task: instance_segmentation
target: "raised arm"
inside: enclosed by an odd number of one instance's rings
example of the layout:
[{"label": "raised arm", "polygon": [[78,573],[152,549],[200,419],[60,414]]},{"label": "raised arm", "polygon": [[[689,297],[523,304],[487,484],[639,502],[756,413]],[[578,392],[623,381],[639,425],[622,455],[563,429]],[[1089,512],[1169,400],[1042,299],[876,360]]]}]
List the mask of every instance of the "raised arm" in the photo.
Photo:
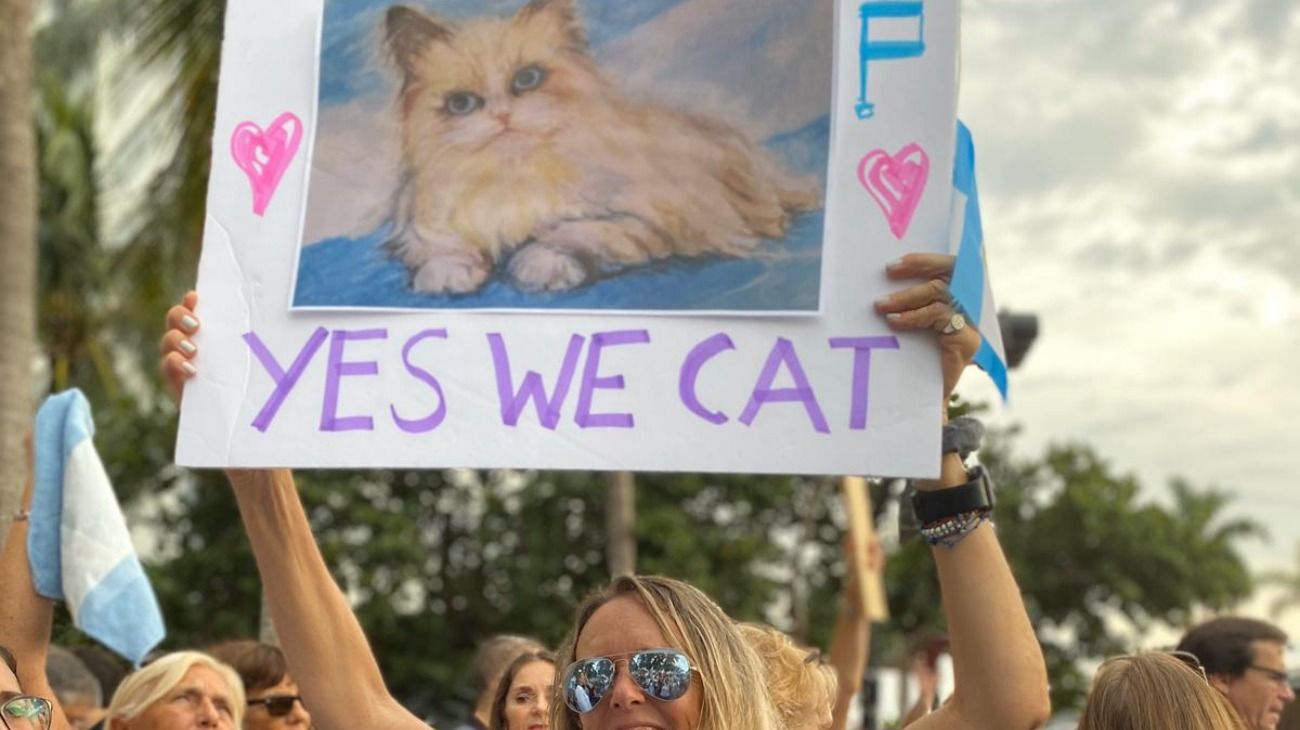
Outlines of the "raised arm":
[{"label": "raised arm", "polygon": [[[289,470],[260,470],[227,471],[254,554],[274,624],[291,671],[319,728],[330,730],[348,728],[427,729],[427,725],[404,709],[389,693],[367,640],[345,596],[329,572],[315,539]],[[178,397],[185,381],[196,374],[197,349],[190,338],[200,327],[192,309],[197,301],[192,293],[168,314],[168,331],[162,340],[163,372],[170,391]]]},{"label": "raised arm", "polygon": [[[71,730],[46,676],[46,666],[52,627],[53,602],[36,593],[29,563],[27,546],[28,526],[26,519],[16,519],[12,525],[0,555],[0,609],[0,644],[10,649],[18,661],[18,681],[24,693],[50,700],[54,706],[52,730]],[[34,481],[31,438],[29,433],[27,440],[27,476],[21,503],[24,513],[30,508]]]},{"label": "raised arm", "polygon": [[[837,693],[834,704],[830,730],[846,730],[849,712],[854,699],[861,687],[870,651],[871,623],[861,599],[861,592],[858,587],[856,562],[859,555],[849,536],[845,545],[846,575],[836,624],[830,648],[830,662],[838,678]],[[878,540],[873,536],[872,543],[868,548],[868,572],[876,574],[883,564],[883,552]]]},{"label": "raised arm", "polygon": [[[925,730],[1031,730],[1047,723],[1050,707],[1045,662],[1017,586],[991,524],[984,522],[953,547],[936,546],[932,549],[941,586],[955,672],[955,692],[950,702],[912,727]],[[969,327],[943,334],[953,315],[946,285],[954,265],[951,257],[912,253],[889,268],[890,279],[926,281],[875,304],[891,325],[900,330],[936,330],[943,364],[945,405],[961,374],[980,345],[980,336]],[[969,480],[966,468],[956,453],[943,456],[940,479],[918,485],[921,490],[939,490],[961,486]]]}]

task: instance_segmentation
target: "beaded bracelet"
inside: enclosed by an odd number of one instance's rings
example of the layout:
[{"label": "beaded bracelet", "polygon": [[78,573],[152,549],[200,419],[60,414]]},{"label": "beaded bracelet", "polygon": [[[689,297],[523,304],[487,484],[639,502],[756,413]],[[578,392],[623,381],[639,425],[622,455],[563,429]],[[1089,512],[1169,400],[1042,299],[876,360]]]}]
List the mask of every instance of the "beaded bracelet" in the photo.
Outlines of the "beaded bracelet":
[{"label": "beaded bracelet", "polygon": [[950,549],[955,547],[969,534],[990,518],[990,510],[974,510],[949,517],[937,522],[926,525],[920,528],[920,533],[931,546],[940,545]]}]

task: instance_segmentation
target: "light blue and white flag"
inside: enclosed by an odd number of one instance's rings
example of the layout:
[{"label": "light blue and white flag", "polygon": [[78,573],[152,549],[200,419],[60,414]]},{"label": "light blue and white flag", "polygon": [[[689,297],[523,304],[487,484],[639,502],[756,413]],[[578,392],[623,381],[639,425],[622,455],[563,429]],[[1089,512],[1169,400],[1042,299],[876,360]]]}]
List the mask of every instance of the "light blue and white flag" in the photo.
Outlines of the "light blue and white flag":
[{"label": "light blue and white flag", "polygon": [[1005,350],[986,265],[978,191],[976,183],[974,145],[969,129],[959,120],[957,127],[957,142],[954,169],[954,189],[950,228],[950,250],[957,258],[949,291],[956,303],[982,335],[982,343],[974,358],[975,364],[985,371],[997,386],[1004,400],[1008,397],[1008,379]]},{"label": "light blue and white flag", "polygon": [[102,463],[93,444],[94,425],[88,400],[76,388],[47,398],[35,419],[35,481],[30,518],[28,549],[36,592],[52,599],[66,601],[77,628],[138,665],[165,635],[161,612],[148,579],[133,547],[126,522]]}]

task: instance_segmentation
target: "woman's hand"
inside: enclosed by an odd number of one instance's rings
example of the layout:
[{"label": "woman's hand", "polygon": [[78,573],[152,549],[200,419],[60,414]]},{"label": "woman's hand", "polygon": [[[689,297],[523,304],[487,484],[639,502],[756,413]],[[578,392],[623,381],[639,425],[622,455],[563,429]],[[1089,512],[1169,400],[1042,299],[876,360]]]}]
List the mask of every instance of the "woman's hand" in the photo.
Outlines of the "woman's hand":
[{"label": "woman's hand", "polygon": [[192,361],[197,354],[197,347],[190,337],[199,330],[199,322],[193,311],[197,304],[197,293],[191,290],[183,298],[181,303],[173,307],[168,311],[165,322],[166,331],[160,342],[161,370],[165,385],[174,402],[180,403],[184,385],[197,371]]},{"label": "woman's hand", "polygon": [[923,281],[875,302],[876,311],[884,316],[891,327],[897,330],[932,330],[939,334],[944,387],[944,408],[966,366],[970,363],[981,342],[980,335],[969,322],[963,329],[944,334],[956,314],[948,287],[955,263],[955,257],[946,255],[912,253],[887,266],[887,276],[892,281]]}]

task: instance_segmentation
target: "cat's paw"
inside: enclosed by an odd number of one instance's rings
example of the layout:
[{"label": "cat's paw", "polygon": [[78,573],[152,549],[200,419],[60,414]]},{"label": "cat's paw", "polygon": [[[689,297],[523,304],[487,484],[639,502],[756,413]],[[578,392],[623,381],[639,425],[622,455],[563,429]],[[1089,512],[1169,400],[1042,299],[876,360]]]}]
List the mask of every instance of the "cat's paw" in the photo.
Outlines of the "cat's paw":
[{"label": "cat's paw", "polygon": [[554,292],[570,290],[588,281],[588,272],[579,260],[570,254],[546,246],[532,245],[522,249],[511,258],[508,269],[510,275],[520,289],[527,291],[549,291]]},{"label": "cat's paw", "polygon": [[463,294],[477,291],[486,281],[490,273],[490,267],[479,257],[463,254],[445,254],[432,258],[413,272],[412,288],[416,293],[431,294]]}]

